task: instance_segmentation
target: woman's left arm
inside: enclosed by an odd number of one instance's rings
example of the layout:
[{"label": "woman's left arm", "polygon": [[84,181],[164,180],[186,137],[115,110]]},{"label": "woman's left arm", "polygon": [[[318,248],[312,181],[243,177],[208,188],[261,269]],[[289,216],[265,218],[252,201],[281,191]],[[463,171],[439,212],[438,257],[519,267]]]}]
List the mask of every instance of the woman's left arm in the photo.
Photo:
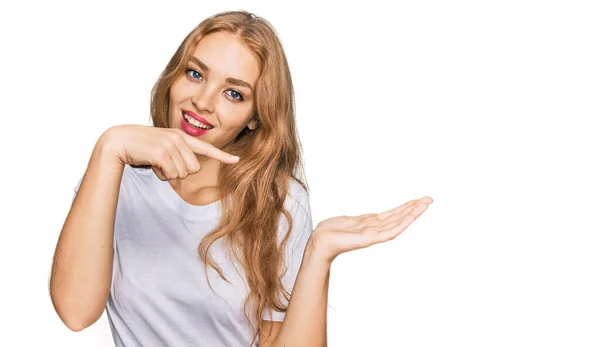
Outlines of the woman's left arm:
[{"label": "woman's left arm", "polygon": [[295,282],[286,314],[277,336],[268,347],[327,347],[326,319],[329,279],[331,263],[339,254],[390,240],[397,236],[425,211],[433,200],[427,196],[418,200],[412,200],[403,205],[379,214],[367,214],[359,216],[343,216],[331,218],[319,223],[309,238]]},{"label": "woman's left arm", "polygon": [[326,317],[330,267],[331,263],[316,250],[314,231],[307,244],[299,271],[293,288],[285,317],[278,335],[269,347],[326,346]]}]

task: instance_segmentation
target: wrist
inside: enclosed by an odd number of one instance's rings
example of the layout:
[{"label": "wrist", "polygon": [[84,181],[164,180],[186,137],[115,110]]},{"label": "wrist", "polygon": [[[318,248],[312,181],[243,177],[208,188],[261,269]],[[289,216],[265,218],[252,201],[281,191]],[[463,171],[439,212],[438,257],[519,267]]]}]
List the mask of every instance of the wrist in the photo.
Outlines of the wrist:
[{"label": "wrist", "polygon": [[326,247],[321,243],[319,242],[315,229],[309,238],[306,248],[305,254],[305,258],[309,258],[311,261],[321,263],[325,265],[330,266],[335,258],[336,257],[328,253]]},{"label": "wrist", "polygon": [[99,138],[96,143],[93,151],[93,155],[101,161],[105,161],[117,163],[124,167],[125,163],[122,159],[121,161],[122,156],[120,155],[121,149],[117,142],[115,140],[118,136],[118,126],[114,126],[106,130]]}]

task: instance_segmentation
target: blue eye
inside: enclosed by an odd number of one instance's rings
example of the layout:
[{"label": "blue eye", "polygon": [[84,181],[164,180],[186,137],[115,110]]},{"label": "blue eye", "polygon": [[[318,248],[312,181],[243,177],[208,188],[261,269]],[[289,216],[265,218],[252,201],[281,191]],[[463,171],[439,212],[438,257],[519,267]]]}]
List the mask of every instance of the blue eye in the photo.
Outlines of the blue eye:
[{"label": "blue eye", "polygon": [[243,98],[242,94],[234,90],[229,90],[229,92],[231,92],[230,96],[236,100],[242,101],[243,99]]},{"label": "blue eye", "polygon": [[194,79],[198,79],[202,78],[202,76],[198,71],[191,69],[187,69],[186,72],[187,75]]}]

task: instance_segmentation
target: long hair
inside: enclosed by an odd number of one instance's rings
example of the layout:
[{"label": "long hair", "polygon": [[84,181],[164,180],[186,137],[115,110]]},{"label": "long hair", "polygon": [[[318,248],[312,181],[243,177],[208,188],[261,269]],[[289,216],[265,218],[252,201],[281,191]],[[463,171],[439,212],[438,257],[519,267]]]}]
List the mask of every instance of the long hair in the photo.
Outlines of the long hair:
[{"label": "long hair", "polygon": [[[204,237],[197,248],[207,270],[210,265],[226,280],[220,267],[211,259],[208,250],[213,243],[222,238],[231,253],[244,269],[249,291],[244,307],[246,317],[255,334],[253,341],[259,336],[263,310],[287,311],[287,304],[281,301],[282,296],[290,300],[290,293],[285,290],[281,281],[284,271],[284,249],[292,230],[292,216],[284,207],[290,181],[295,180],[308,192],[301,156],[302,150],[295,122],[294,95],[290,71],[282,46],[272,25],[262,18],[245,11],[229,11],[214,15],[203,21],[186,36],[154,86],[151,99],[151,113],[153,126],[168,128],[169,90],[174,81],[184,73],[188,61],[199,41],[204,37],[215,32],[227,32],[235,34],[239,39],[257,58],[260,68],[260,73],[255,90],[255,116],[258,120],[259,127],[252,131],[246,127],[224,150],[243,159],[235,165],[221,165],[218,177],[218,196],[222,197],[222,217],[217,227]],[[288,229],[282,240],[278,239],[279,219],[282,213],[288,222]]]}]

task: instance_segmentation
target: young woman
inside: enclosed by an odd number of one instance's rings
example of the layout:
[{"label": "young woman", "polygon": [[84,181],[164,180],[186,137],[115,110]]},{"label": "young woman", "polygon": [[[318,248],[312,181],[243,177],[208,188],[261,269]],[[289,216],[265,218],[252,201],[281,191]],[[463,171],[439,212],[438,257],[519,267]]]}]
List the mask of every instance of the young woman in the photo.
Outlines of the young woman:
[{"label": "young woman", "polygon": [[336,217],[320,222],[313,231],[307,186],[302,181],[301,149],[296,130],[291,76],[283,49],[272,27],[263,19],[243,11],[220,13],[201,22],[184,40],[153,87],[151,103],[152,127],[129,125],[110,127],[97,141],[58,240],[51,278],[51,297],[58,315],[69,328],[77,332],[93,324],[106,309],[116,346],[251,346],[258,341],[260,346],[325,346],[327,293],[330,265],[338,254],[395,238],[433,202],[428,196],[382,213]]}]

